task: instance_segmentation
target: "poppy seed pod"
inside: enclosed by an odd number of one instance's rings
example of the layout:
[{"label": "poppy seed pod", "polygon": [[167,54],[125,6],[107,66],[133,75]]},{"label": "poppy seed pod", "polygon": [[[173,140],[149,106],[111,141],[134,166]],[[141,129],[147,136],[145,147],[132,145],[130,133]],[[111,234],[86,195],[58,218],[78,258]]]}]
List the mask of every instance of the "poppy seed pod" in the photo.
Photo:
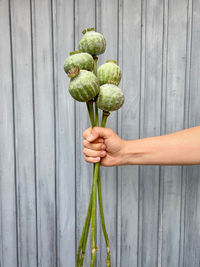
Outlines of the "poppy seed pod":
[{"label": "poppy seed pod", "polygon": [[71,77],[71,73],[73,73],[75,69],[79,68],[81,71],[82,69],[85,70],[92,71],[94,66],[94,62],[93,58],[90,54],[83,52],[80,49],[79,51],[75,51],[70,53],[70,56],[66,58],[64,65],[64,69],[66,73],[67,73],[69,77]]},{"label": "poppy seed pod", "polygon": [[100,85],[100,89],[99,94],[97,98],[97,102],[96,102],[99,109],[106,111],[111,111],[118,110],[123,105],[124,101],[124,95],[121,89],[118,87],[114,85],[110,84],[105,84],[101,86]]},{"label": "poppy seed pod", "polygon": [[96,32],[94,28],[92,28],[83,31],[84,36],[83,36],[78,45],[80,49],[94,56],[104,53],[106,48],[106,41],[103,35],[99,33]]},{"label": "poppy seed pod", "polygon": [[99,83],[97,78],[92,72],[85,70],[80,70],[79,74],[70,80],[69,87],[69,91],[72,97],[76,100],[82,102],[86,102],[94,98],[99,92]]},{"label": "poppy seed pod", "polygon": [[119,85],[121,78],[122,75],[120,67],[115,63],[118,63],[114,60],[107,60],[106,63],[102,64],[98,69],[97,71],[97,75],[99,82],[100,85],[107,84],[107,83],[117,85]]}]

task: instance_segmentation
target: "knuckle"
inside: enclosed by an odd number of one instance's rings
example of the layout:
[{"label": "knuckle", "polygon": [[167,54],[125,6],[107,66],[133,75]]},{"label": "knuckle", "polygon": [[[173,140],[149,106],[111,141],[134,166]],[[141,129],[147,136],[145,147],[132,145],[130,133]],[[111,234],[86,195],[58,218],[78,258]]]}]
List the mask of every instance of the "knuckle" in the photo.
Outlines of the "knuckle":
[{"label": "knuckle", "polygon": [[94,150],[99,150],[100,148],[100,144],[92,144],[91,148]]},{"label": "knuckle", "polygon": [[108,128],[106,130],[109,135],[112,135],[113,132],[112,129]]},{"label": "knuckle", "polygon": [[99,162],[100,161],[100,157],[96,157],[95,159],[94,157],[94,162]]},{"label": "knuckle", "polygon": [[97,156],[98,157],[102,156],[101,155],[101,151],[98,151]]},{"label": "knuckle", "polygon": [[83,146],[86,147],[87,143],[87,141],[85,139],[83,142]]},{"label": "knuckle", "polygon": [[86,138],[89,134],[91,130],[91,128],[87,128],[82,134],[83,138]]},{"label": "knuckle", "polygon": [[100,150],[101,148],[101,144],[97,144],[96,147],[97,150]]}]

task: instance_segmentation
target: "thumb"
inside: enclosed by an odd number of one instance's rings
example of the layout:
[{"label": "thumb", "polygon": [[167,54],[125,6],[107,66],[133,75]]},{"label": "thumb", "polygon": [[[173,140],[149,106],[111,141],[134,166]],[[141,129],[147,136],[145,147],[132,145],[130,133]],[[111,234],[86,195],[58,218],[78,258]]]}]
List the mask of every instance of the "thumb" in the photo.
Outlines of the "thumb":
[{"label": "thumb", "polygon": [[107,139],[108,138],[112,135],[112,130],[108,128],[98,127],[94,127],[93,129],[92,127],[91,134],[87,137],[87,141],[92,142],[99,138]]}]

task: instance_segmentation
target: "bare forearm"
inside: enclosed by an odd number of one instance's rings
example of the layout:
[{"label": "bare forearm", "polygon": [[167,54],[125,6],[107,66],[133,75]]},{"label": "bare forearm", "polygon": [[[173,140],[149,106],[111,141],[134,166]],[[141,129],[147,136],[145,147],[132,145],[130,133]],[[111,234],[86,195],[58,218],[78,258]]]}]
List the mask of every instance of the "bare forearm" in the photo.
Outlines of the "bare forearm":
[{"label": "bare forearm", "polygon": [[134,140],[129,141],[125,141],[125,143],[121,165],[127,165],[131,164],[140,165],[191,165],[200,164],[200,126],[198,126],[170,134],[166,135]]}]

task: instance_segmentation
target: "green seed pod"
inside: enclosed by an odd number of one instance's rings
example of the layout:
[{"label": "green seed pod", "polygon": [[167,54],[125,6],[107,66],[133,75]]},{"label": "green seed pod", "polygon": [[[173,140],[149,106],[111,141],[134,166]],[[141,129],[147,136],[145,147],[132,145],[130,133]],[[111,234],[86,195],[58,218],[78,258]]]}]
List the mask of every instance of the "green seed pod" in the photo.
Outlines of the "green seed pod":
[{"label": "green seed pod", "polygon": [[66,73],[67,73],[70,78],[71,76],[71,74],[70,73],[74,71],[74,69],[78,68],[80,69],[89,70],[87,71],[92,71],[94,66],[94,62],[93,58],[90,54],[83,52],[80,49],[79,51],[75,51],[70,53],[70,56],[66,58],[64,65],[64,69]]},{"label": "green seed pod", "polygon": [[110,84],[105,84],[101,86],[100,85],[100,90],[99,94],[97,98],[97,106],[101,109],[107,111],[111,111],[118,110],[123,105],[124,101],[124,95],[121,89],[118,87],[114,85]]},{"label": "green seed pod", "polygon": [[69,91],[72,97],[76,100],[82,102],[86,102],[94,98],[99,92],[99,85],[97,77],[91,72],[86,70],[80,70],[80,73],[76,76],[70,80],[69,87]]},{"label": "green seed pod", "polygon": [[121,78],[122,75],[120,67],[115,63],[118,63],[114,60],[107,60],[106,63],[102,64],[98,69],[97,72],[97,76],[99,80],[99,84],[101,85],[110,83],[109,84],[119,85]]},{"label": "green seed pod", "polygon": [[83,31],[84,36],[83,36],[78,45],[80,49],[94,56],[97,55],[104,53],[104,52],[106,48],[106,41],[103,35],[94,31],[96,30],[92,28]]}]

